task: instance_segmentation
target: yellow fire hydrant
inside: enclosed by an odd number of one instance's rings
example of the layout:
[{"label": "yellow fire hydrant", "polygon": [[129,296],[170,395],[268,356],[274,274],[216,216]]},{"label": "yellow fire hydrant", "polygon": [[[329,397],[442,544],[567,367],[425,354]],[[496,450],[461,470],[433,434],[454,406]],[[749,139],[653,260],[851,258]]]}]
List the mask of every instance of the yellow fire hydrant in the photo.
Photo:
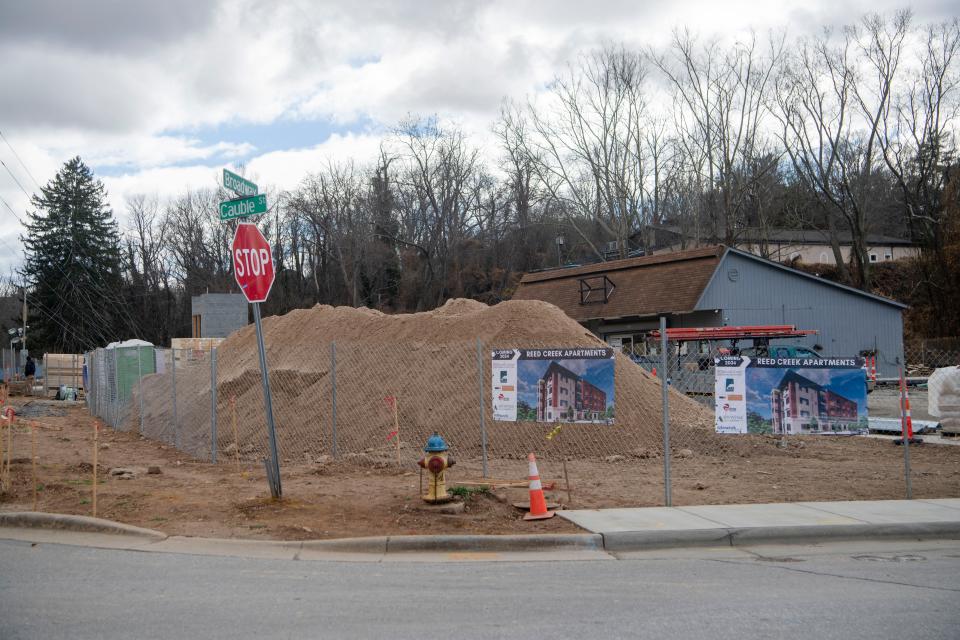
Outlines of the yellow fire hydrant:
[{"label": "yellow fire hydrant", "polygon": [[418,465],[429,472],[430,476],[427,494],[422,497],[425,502],[436,504],[451,501],[452,496],[447,493],[445,482],[445,470],[455,464],[455,460],[447,452],[449,448],[443,438],[436,431],[428,440],[424,451],[426,455],[418,461]]}]

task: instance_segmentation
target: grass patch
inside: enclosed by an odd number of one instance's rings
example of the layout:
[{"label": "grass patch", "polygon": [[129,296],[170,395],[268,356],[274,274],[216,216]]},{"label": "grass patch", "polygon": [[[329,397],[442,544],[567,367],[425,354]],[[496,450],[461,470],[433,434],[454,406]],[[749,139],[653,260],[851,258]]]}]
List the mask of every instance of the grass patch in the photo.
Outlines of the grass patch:
[{"label": "grass patch", "polygon": [[450,489],[449,493],[463,500],[468,500],[472,497],[478,495],[490,495],[490,487],[485,485],[481,485],[476,487],[460,486],[455,486]]}]

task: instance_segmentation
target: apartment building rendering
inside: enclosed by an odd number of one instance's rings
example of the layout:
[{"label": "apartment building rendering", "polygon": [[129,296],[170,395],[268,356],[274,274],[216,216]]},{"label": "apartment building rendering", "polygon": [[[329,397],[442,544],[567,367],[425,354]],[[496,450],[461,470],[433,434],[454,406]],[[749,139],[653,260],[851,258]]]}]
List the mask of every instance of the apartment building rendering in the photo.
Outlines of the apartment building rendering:
[{"label": "apartment building rendering", "polygon": [[600,422],[606,420],[606,393],[580,376],[554,361],[550,363],[542,377],[538,380],[537,422],[585,422]]},{"label": "apartment building rendering", "polygon": [[778,385],[771,390],[771,412],[773,433],[789,435],[794,434],[850,431],[858,421],[858,403],[818,384],[792,370],[786,373]]}]

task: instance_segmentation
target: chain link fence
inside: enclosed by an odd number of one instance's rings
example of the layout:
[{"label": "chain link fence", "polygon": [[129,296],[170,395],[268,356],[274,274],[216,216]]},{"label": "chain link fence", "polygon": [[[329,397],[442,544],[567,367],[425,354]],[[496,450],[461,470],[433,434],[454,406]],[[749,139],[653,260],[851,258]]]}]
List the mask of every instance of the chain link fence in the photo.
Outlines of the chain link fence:
[{"label": "chain link fence", "polygon": [[[454,456],[523,459],[534,449],[546,459],[647,457],[663,455],[660,382],[622,356],[616,356],[616,414],[611,425],[579,423],[494,422],[490,395],[492,346],[480,343],[417,343],[375,344],[338,342],[319,345],[302,355],[296,369],[272,365],[269,373],[280,458],[287,461],[309,461],[321,458],[365,454],[410,465],[422,455],[422,445],[433,432],[440,432],[451,444]],[[167,442],[199,459],[255,461],[269,454],[261,376],[254,354],[222,355],[214,351],[143,349],[124,354],[123,350],[107,349],[88,353],[91,381],[88,399],[92,412],[118,430],[135,429],[148,438]],[[671,390],[672,421],[681,441],[717,437],[697,406],[681,394]],[[132,359],[133,366],[121,364]]]},{"label": "chain link fence", "polygon": [[[669,459],[691,455],[710,456],[719,461],[749,454],[758,447],[756,437],[715,434],[713,414],[714,358],[726,352],[720,343],[669,343],[665,351],[657,340],[615,355],[615,413],[611,424],[579,423],[498,422],[492,418],[492,351],[497,349],[557,347],[553,344],[508,344],[415,342],[379,343],[342,341],[316,344],[292,354],[282,345],[266,345],[280,464],[311,463],[362,456],[376,466],[410,466],[421,457],[423,444],[435,431],[443,434],[456,458],[483,461],[484,473],[499,462],[524,459],[532,450],[547,464],[574,461],[628,464],[651,461],[664,467],[667,502],[670,494]],[[195,458],[220,463],[258,464],[269,455],[262,381],[255,349],[166,349],[140,346],[97,350],[86,354],[87,400],[91,412],[116,429],[135,431],[149,438],[165,442]],[[940,365],[956,364],[958,352],[927,344],[906,348],[908,372],[931,372]],[[899,412],[898,386],[881,384],[875,394],[896,394],[890,412]],[[667,379],[668,418],[665,422],[661,379]],[[783,437],[762,446],[787,446]]]},{"label": "chain link fence", "polygon": [[23,370],[20,361],[18,349],[10,348],[0,349],[0,358],[2,358],[3,376],[5,381],[16,380],[22,379],[23,375]]}]

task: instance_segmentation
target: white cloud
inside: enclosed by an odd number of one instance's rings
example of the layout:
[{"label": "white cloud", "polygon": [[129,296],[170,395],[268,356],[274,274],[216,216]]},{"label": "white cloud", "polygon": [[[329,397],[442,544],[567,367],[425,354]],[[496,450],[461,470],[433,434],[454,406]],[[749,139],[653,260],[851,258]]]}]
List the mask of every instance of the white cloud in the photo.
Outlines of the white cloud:
[{"label": "white cloud", "polygon": [[190,190],[207,188],[212,189],[217,187],[220,174],[219,170],[204,166],[197,165],[184,167],[161,167],[115,176],[101,177],[108,194],[108,200],[122,228],[126,219],[126,203],[128,198],[135,195],[157,196],[161,202],[179,196]]},{"label": "white cloud", "polygon": [[[92,0],[81,9],[53,0],[26,3],[0,3],[0,127],[42,184],[67,160],[78,154],[88,163],[124,173],[104,178],[116,208],[128,193],[176,194],[187,187],[213,185],[218,170],[209,168],[242,158],[264,184],[288,189],[330,157],[375,158],[379,140],[368,127],[390,127],[407,115],[438,115],[463,127],[488,158],[497,155],[490,142],[490,129],[505,95],[520,101],[543,92],[548,81],[579,53],[614,41],[636,48],[663,45],[677,24],[708,36],[734,37],[748,29],[787,28],[792,36],[828,25],[848,22],[868,11],[893,11],[903,3],[890,0],[838,2],[787,0],[782,3],[697,0],[652,6],[624,0],[588,3],[578,0],[558,0],[552,3],[375,1],[350,3],[295,0],[279,3],[262,0],[176,1],[177,5],[136,0],[120,3]],[[315,146],[297,145],[256,155],[252,141],[215,139],[217,128],[270,123],[291,119],[317,120],[325,132],[331,123],[354,129]],[[952,16],[956,10],[942,0],[926,0],[912,4],[918,23]],[[0,166],[0,194],[22,215],[29,202]],[[14,170],[17,162],[0,142],[0,157]]]},{"label": "white cloud", "polygon": [[265,185],[270,185],[280,189],[291,189],[297,186],[307,174],[319,171],[329,161],[342,161],[352,159],[360,163],[375,162],[378,156],[381,139],[379,135],[350,133],[345,135],[335,134],[321,144],[307,148],[271,152],[255,158],[247,163],[249,174],[261,182],[261,189]]}]

